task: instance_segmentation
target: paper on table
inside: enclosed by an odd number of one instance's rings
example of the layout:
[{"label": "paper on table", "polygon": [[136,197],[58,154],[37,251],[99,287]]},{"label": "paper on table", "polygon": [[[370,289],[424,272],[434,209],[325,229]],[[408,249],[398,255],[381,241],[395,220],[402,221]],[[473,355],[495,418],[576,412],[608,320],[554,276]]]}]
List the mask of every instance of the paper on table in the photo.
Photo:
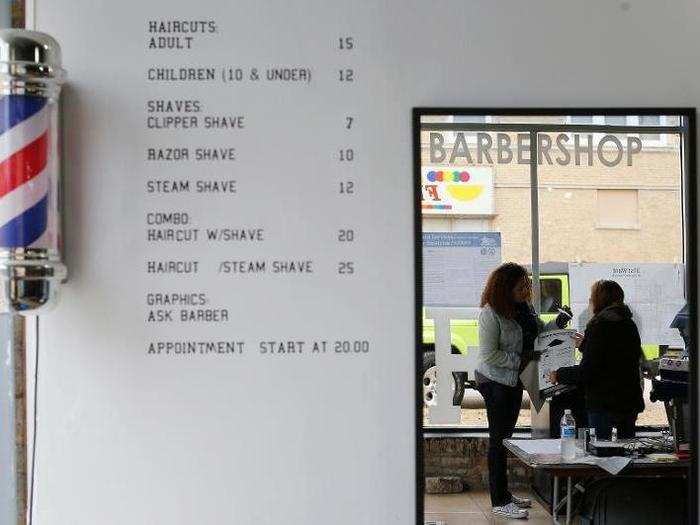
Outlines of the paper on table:
[{"label": "paper on table", "polygon": [[[570,461],[560,461],[564,464],[584,464],[595,465],[613,475],[617,475],[621,471],[631,462],[631,458],[614,456],[612,457],[599,457],[588,454],[577,457]],[[530,440],[513,440],[513,443],[525,453],[532,456],[556,456],[560,454],[560,439],[532,439]]]},{"label": "paper on table", "polygon": [[611,474],[616,475],[625,467],[631,462],[631,459],[626,457],[609,457],[605,458],[595,458],[598,460],[596,464]]},{"label": "paper on table", "polygon": [[526,440],[522,440],[514,440],[514,444],[526,453],[532,455],[547,455],[560,454],[560,439],[534,439]]},{"label": "paper on table", "polygon": [[587,455],[585,456],[574,459],[571,463],[584,464],[593,464],[605,470],[612,475],[617,475],[622,470],[631,462],[630,458],[617,456],[607,457],[598,457],[591,455]]},{"label": "paper on table", "polygon": [[674,462],[678,460],[678,458],[675,454],[665,453],[652,453],[645,456],[649,459],[654,462],[666,463],[670,462]]}]

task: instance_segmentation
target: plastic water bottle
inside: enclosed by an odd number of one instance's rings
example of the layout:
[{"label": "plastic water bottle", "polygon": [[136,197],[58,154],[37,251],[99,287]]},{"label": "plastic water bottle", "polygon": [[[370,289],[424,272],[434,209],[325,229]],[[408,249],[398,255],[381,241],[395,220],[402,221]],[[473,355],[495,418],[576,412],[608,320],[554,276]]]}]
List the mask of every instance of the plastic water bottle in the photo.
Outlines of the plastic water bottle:
[{"label": "plastic water bottle", "polygon": [[561,456],[564,461],[574,461],[576,454],[576,424],[570,409],[566,409],[560,423],[561,437]]}]

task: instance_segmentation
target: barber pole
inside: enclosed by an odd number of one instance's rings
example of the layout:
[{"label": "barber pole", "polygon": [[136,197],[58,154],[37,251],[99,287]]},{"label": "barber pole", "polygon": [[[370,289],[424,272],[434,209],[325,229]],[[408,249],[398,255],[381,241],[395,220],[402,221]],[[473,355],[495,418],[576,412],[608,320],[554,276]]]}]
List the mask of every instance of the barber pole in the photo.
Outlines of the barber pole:
[{"label": "barber pole", "polygon": [[[58,105],[61,84],[64,76],[59,45],[52,37],[41,33],[16,29],[0,30],[0,315],[0,324],[0,341],[4,356],[0,364],[0,382],[3,386],[0,402],[0,524],[17,525],[32,523],[33,494],[35,463],[28,461],[27,446],[27,342],[31,336],[38,342],[38,321],[29,321],[24,315],[41,313],[55,302],[57,288],[66,276],[66,269],[61,260],[60,231],[60,183]],[[38,343],[34,359],[38,370]],[[36,389],[33,400],[36,408]]]},{"label": "barber pole", "polygon": [[27,314],[38,313],[53,304],[58,286],[66,278],[66,269],[61,260],[60,229],[60,181],[58,107],[60,90],[65,74],[61,66],[61,55],[58,43],[46,34],[30,31],[10,29],[0,31],[0,287],[0,312]]},{"label": "barber pole", "polygon": [[49,126],[50,121],[46,98],[29,95],[7,95],[0,100],[0,246],[4,248],[20,248],[40,245],[48,224],[48,203],[50,187],[50,177],[48,161],[50,147]]}]

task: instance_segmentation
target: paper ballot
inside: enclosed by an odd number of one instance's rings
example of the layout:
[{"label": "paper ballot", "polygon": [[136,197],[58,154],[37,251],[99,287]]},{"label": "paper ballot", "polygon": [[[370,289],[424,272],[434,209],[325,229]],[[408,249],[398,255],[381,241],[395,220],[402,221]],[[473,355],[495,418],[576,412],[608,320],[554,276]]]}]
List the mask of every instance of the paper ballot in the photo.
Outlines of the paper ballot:
[{"label": "paper ballot", "polygon": [[573,337],[576,332],[575,330],[555,330],[540,334],[535,342],[535,351],[541,354],[540,359],[529,363],[520,375],[521,380],[530,397],[531,402],[537,412],[542,408],[546,397],[550,396],[560,389],[567,389],[567,387],[551,383],[548,377],[550,372],[562,367],[575,365],[575,342]]},{"label": "paper ballot", "polygon": [[538,365],[538,388],[542,391],[546,391],[556,386],[555,384],[549,381],[549,375],[551,371],[555,371],[560,368],[575,365],[575,344],[573,336],[577,332],[574,330],[556,330],[540,334],[535,343],[535,351],[542,353]]}]

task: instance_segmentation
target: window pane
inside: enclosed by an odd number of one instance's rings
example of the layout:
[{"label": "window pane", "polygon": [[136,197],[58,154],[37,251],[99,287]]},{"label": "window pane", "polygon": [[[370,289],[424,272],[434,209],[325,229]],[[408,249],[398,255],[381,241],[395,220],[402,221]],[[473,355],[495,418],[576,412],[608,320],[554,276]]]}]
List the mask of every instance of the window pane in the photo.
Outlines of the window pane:
[{"label": "window pane", "polygon": [[[483,232],[500,234],[500,262],[514,261],[524,265],[531,265],[531,235],[529,143],[529,134],[466,131],[444,132],[424,128],[421,133],[421,182],[423,201],[423,231],[428,232]],[[459,353],[478,352],[478,327],[476,318],[462,320],[453,320],[450,326],[453,345]],[[451,425],[479,428],[486,427],[486,410],[482,408],[461,408],[460,421]],[[423,335],[424,349],[434,350],[434,321],[426,319],[423,323]],[[483,404],[481,396],[474,388],[467,388],[465,398],[471,406]],[[519,426],[530,426],[530,410],[526,408],[521,411]],[[477,265],[481,262],[465,253],[462,268]],[[475,122],[473,116],[454,116],[452,122]],[[441,426],[429,420],[430,409],[426,407],[424,423],[426,427]],[[482,274],[481,280],[473,285],[482,291],[488,274]],[[426,367],[424,380],[430,385],[433,377]],[[473,381],[473,373],[468,379]]]},{"label": "window pane", "polygon": [[570,117],[572,125],[573,124],[592,124],[593,122],[593,116],[589,115],[575,115],[577,116],[572,116]]},{"label": "window pane", "polygon": [[[641,149],[639,153],[619,152],[602,153],[607,163],[620,159],[614,166],[605,166],[594,147],[592,152],[582,145],[576,163],[576,153],[572,145],[567,147],[568,157],[552,145],[549,158],[544,154],[539,165],[540,261],[655,262],[682,263],[682,242],[680,152],[677,143],[666,151]],[[631,227],[635,207],[638,211],[637,230],[611,230],[619,225]],[[539,143],[556,144],[556,132],[545,140],[540,133]],[[566,161],[562,166],[557,160]]]},{"label": "window pane", "polygon": [[[564,132],[539,133],[538,178],[540,295],[538,305],[544,322],[555,318],[559,306],[572,305],[577,326],[585,327],[587,300],[592,278],[580,276],[580,268],[598,267],[632,269],[657,265],[660,270],[651,287],[639,287],[630,281],[621,282],[627,298],[634,306],[646,357],[655,358],[663,349],[657,337],[648,334],[664,329],[664,301],[670,296],[683,301],[682,280],[667,279],[670,268],[678,268],[677,276],[682,276],[683,250],[680,156],[678,134],[655,134],[655,143],[643,138],[640,146],[637,132],[616,135],[621,141],[607,140],[601,145],[605,132]],[[432,232],[483,232],[500,235],[500,261],[515,261],[531,269],[532,235],[531,222],[529,133],[500,130],[445,131],[421,129],[421,186],[423,193],[423,229]],[[605,115],[528,117],[455,115],[426,120],[422,122],[551,124],[666,125],[678,117]],[[478,348],[478,324],[475,317],[451,321],[452,351],[466,355]],[[484,428],[486,424],[485,409],[479,407],[480,395],[468,385],[473,376],[468,376],[464,406],[477,407],[458,410],[459,426]],[[667,425],[663,404],[650,402],[648,382],[646,386],[646,411],[640,416],[639,425]],[[435,339],[432,320],[423,321],[423,341],[427,349]],[[517,425],[530,426],[531,411],[522,409]],[[458,270],[475,262],[466,255]],[[486,273],[473,285],[483,289]],[[426,411],[425,427],[439,426],[429,420]]]},{"label": "window pane", "polygon": [[[661,342],[677,345],[676,336],[668,327],[670,311],[683,303],[683,234],[681,196],[681,161],[678,142],[669,139],[664,149],[650,148],[644,141],[640,152],[632,153],[625,147],[620,153],[620,161],[611,167],[603,163],[596,149],[581,152],[580,161],[561,164],[544,160],[539,166],[540,260],[544,262],[563,262],[571,267],[567,277],[568,290],[562,290],[563,299],[570,301],[574,316],[574,326],[582,331],[591,315],[587,304],[591,285],[595,280],[604,278],[616,280],[624,288],[626,301],[630,304],[640,331],[645,355],[649,359],[657,358],[663,349]],[[668,423],[663,404],[649,400],[650,381],[645,380],[645,410],[638,419],[638,425],[666,426]],[[617,159],[617,153],[612,149],[603,153],[608,163]],[[643,275],[637,281],[631,275]],[[549,141],[555,142],[554,133]]]},{"label": "window pane", "polygon": [[606,125],[623,126],[627,125],[627,117],[623,115],[609,115],[604,117],[604,121]]},{"label": "window pane", "polygon": [[640,125],[659,126],[661,122],[661,119],[659,115],[641,115],[639,118]]},{"label": "window pane", "polygon": [[596,228],[601,229],[639,229],[638,190],[634,189],[617,189],[613,190],[600,189],[596,190],[597,212]]},{"label": "window pane", "polygon": [[[617,126],[628,126],[628,121],[627,116],[623,115],[607,115],[603,117],[604,125]],[[627,134],[614,133],[614,136],[618,138],[622,142],[623,146],[626,145],[627,139]],[[598,144],[598,140],[602,140],[603,135],[601,134],[596,137],[596,148]],[[610,147],[608,142],[604,143],[604,147]]]},{"label": "window pane", "polygon": [[[639,117],[640,125],[655,126],[661,125],[661,117],[658,115],[643,115]],[[644,141],[660,142],[661,134],[651,133],[653,134],[641,134],[640,138]]]},{"label": "window pane", "polygon": [[562,282],[560,279],[552,278],[541,278],[540,281],[541,292],[540,303],[540,311],[543,313],[556,313],[558,312],[557,308],[563,306],[562,289]]},{"label": "window pane", "polygon": [[[456,115],[451,118],[454,123],[463,123],[467,124],[472,123],[482,124],[486,122],[487,118],[485,115]],[[463,133],[467,142],[470,143],[475,144],[477,140],[477,133],[475,132],[464,130]],[[454,134],[450,135],[450,136],[454,142]]]},{"label": "window pane", "polygon": [[643,142],[644,141],[648,143],[653,142],[653,143],[657,143],[661,141],[662,134],[650,133],[644,133],[639,135]]},{"label": "window pane", "polygon": [[456,123],[482,123],[486,122],[486,115],[455,115],[452,120]]},{"label": "window pane", "polygon": [[[458,130],[467,143],[476,144],[477,140],[477,132],[470,130],[468,124],[483,124],[495,118],[491,116],[481,115],[421,115],[421,123],[426,124],[434,123],[447,124],[465,124],[464,129],[459,129],[456,131],[442,131],[440,132],[445,144],[450,146],[454,145]],[[421,133],[421,139],[422,143],[428,144],[429,136],[429,132],[423,130]]]}]

